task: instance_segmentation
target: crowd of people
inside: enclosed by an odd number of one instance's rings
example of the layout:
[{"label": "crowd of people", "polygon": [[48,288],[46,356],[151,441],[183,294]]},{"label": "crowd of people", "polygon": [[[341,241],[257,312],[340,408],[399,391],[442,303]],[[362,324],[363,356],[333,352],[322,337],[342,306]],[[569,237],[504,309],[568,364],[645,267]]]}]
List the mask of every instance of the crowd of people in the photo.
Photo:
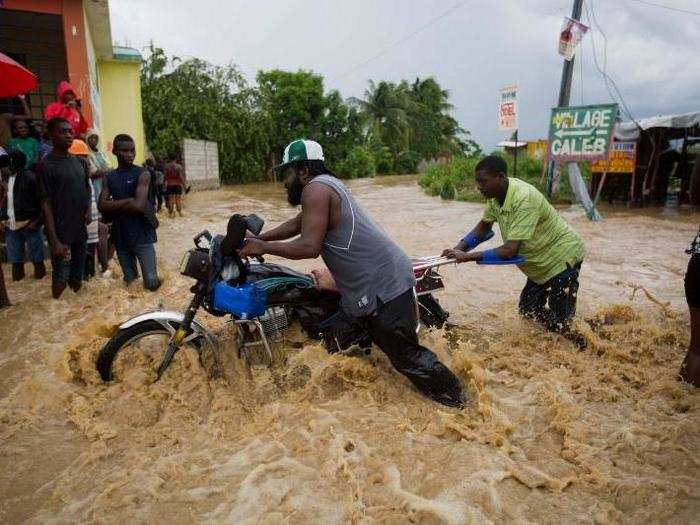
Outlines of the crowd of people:
[{"label": "crowd of people", "polygon": [[[148,158],[143,167],[135,165],[135,142],[129,135],[119,134],[112,140],[112,151],[118,166],[112,166],[95,130],[90,129],[74,89],[68,82],[62,81],[57,88],[57,100],[45,107],[43,119],[32,119],[25,97],[18,97],[22,110],[19,114],[0,114],[0,236],[4,236],[7,260],[11,265],[12,281],[24,280],[26,262],[33,264],[33,278],[40,280],[47,276],[46,258],[51,260],[51,292],[55,299],[59,299],[67,287],[78,293],[83,282],[99,274],[109,275],[111,262],[115,254],[127,284],[137,279],[140,271],[146,289],[153,291],[160,286],[155,252],[157,217],[165,204],[170,216],[182,215],[182,197],[187,189],[184,169],[176,158],[166,163],[157,157]],[[0,308],[11,305],[0,265]]]}]

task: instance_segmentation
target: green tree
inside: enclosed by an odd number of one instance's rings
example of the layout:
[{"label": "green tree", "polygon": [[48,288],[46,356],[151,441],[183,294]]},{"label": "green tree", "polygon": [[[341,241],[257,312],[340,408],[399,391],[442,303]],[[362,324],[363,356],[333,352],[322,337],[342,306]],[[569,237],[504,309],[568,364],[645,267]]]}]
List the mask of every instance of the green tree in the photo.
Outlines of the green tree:
[{"label": "green tree", "polygon": [[[383,173],[387,164],[391,164],[392,169],[404,173],[414,170],[421,159],[433,159],[458,155],[473,155],[480,153],[480,149],[470,136],[450,114],[454,107],[449,101],[449,92],[443,89],[434,78],[417,79],[411,84],[403,80],[397,84],[385,81],[376,82],[370,81],[363,100],[351,99],[351,103],[358,107],[365,116],[365,143],[369,145],[374,154],[378,172]],[[384,148],[388,148],[391,156],[391,163],[387,163],[384,158]]]},{"label": "green tree", "polygon": [[338,175],[348,178],[355,178],[374,177],[376,170],[374,158],[371,151],[365,146],[356,145],[352,147],[343,161],[338,164]]},{"label": "green tree", "polygon": [[248,87],[243,77],[234,66],[214,66],[198,59],[182,61],[176,57],[168,60],[163,51],[151,45],[149,54],[143,63],[141,72],[142,100],[145,132],[150,149],[161,156],[172,157],[179,155],[183,137],[215,141],[219,147],[219,162],[223,180],[233,182],[259,180],[264,173],[263,162],[266,146],[263,140],[264,122],[255,104],[254,91]]},{"label": "green tree", "polygon": [[403,82],[398,85],[391,82],[383,81],[376,83],[370,79],[368,88],[365,92],[365,100],[353,98],[351,102],[359,107],[366,117],[366,135],[368,140],[381,143],[389,148],[394,159],[398,158],[399,154],[408,148],[410,131],[409,113],[411,104],[407,83]]},{"label": "green tree", "polygon": [[361,142],[362,120],[355,108],[349,108],[337,91],[324,94],[322,77],[309,71],[288,72],[277,70],[259,72],[257,76],[258,90],[258,102],[266,124],[268,150],[267,161],[268,168],[278,163],[284,147],[293,140],[300,138],[308,138],[317,141],[323,145],[329,164],[338,163],[347,156],[352,147]]},{"label": "green tree", "polygon": [[405,82],[370,81],[364,100],[351,99],[346,103],[338,91],[324,92],[323,77],[310,71],[259,71],[254,85],[249,85],[234,65],[216,66],[196,58],[185,60],[167,56],[163,50],[151,44],[141,69],[143,112],[147,141],[152,151],[166,157],[178,156],[183,137],[218,142],[222,179],[226,182],[241,182],[263,180],[271,167],[279,163],[284,147],[295,138],[308,138],[322,143],[329,167],[337,166],[349,169],[347,176],[369,176],[375,173],[413,172],[421,159],[479,153],[478,147],[450,114],[449,94],[432,78],[418,79],[412,84]]}]

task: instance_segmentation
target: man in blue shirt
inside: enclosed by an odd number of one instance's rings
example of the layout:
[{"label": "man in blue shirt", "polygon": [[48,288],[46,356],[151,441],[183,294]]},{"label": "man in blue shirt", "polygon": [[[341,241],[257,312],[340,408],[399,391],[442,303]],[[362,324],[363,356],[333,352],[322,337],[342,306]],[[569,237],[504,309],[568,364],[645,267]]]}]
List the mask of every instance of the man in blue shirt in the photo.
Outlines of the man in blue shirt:
[{"label": "man in blue shirt", "polygon": [[112,237],[124,276],[124,280],[127,284],[138,278],[137,259],[141,270],[145,289],[156,291],[161,283],[158,277],[155,248],[157,221],[154,214],[154,198],[150,191],[150,175],[148,171],[134,165],[135,151],[135,143],[129,135],[121,134],[114,137],[112,153],[117,157],[118,165],[117,169],[108,172],[103,183],[98,208],[107,221],[112,221]]}]

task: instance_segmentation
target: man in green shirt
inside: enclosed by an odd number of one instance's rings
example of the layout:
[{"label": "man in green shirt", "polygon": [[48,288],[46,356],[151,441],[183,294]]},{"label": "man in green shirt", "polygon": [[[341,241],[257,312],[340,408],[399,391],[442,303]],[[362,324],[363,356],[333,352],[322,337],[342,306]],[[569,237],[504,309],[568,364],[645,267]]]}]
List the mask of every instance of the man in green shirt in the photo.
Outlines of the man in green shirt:
[{"label": "man in green shirt", "polygon": [[[517,264],[528,279],[520,297],[519,310],[522,315],[533,318],[543,324],[547,330],[568,334],[570,321],[575,313],[579,272],[585,253],[583,240],[561,217],[541,193],[533,186],[519,179],[507,177],[507,165],[501,157],[493,155],[483,158],[475,167],[475,179],[479,190],[487,199],[486,209],[480,222],[452,249],[444,250],[443,256],[453,258],[458,262],[475,261],[482,264]],[[494,235],[492,229],[494,222],[498,222],[504,244],[497,248],[480,252],[469,251]]]}]

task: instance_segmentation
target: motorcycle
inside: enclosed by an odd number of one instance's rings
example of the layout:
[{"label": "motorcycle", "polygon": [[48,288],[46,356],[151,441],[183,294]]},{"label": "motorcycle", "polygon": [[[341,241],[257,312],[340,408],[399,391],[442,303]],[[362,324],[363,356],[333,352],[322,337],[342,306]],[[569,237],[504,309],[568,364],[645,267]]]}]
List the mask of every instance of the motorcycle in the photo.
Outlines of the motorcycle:
[{"label": "motorcycle", "polygon": [[[145,339],[154,337],[166,344],[156,345],[152,364],[159,362],[156,375],[157,381],[168,368],[178,350],[188,344],[195,348],[203,365],[207,355],[213,355],[213,376],[222,376],[219,338],[194,318],[201,308],[215,316],[229,316],[237,335],[238,356],[250,364],[250,353],[256,348],[262,348],[270,366],[273,362],[272,343],[280,339],[296,320],[307,337],[322,341],[329,353],[357,350],[369,353],[372,342],[365,330],[342,313],[340,306],[340,294],[332,286],[320,286],[315,274],[304,274],[282,265],[266,262],[261,258],[241,258],[237,250],[244,244],[247,232],[258,236],[265,222],[255,215],[244,216],[236,214],[230,218],[226,235],[212,235],[206,230],[194,237],[194,247],[184,254],[179,273],[196,281],[190,290],[193,296],[184,312],[160,310],[142,313],[123,322],[115,333],[99,352],[96,363],[97,370],[104,381],[114,380],[114,366],[118,356],[130,347],[142,353]],[[443,327],[449,315],[432,294],[444,290],[444,283],[437,270],[439,266],[455,261],[441,257],[413,259],[413,269],[417,284],[414,290],[419,324],[428,327]]]}]

